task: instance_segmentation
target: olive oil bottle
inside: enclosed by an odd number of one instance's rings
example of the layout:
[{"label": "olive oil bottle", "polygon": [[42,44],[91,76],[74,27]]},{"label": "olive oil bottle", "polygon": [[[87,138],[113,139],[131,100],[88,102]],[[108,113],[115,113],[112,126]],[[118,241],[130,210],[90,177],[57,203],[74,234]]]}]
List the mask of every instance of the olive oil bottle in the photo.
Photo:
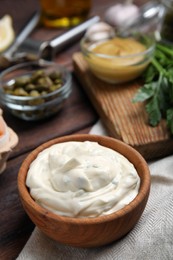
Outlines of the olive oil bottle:
[{"label": "olive oil bottle", "polygon": [[91,6],[91,0],[40,0],[41,12],[41,22],[44,26],[49,27],[68,27],[77,25],[85,19],[89,13]]},{"label": "olive oil bottle", "polygon": [[164,40],[171,42],[173,42],[173,0],[163,0],[160,2],[164,5],[165,9],[165,13],[163,17],[162,23],[161,34],[161,38]]}]

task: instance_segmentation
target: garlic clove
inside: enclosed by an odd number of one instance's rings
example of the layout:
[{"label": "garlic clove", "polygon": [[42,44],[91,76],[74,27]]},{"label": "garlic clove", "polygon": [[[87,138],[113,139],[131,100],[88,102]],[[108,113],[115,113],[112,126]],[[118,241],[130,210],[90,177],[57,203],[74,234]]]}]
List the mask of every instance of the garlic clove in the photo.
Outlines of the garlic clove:
[{"label": "garlic clove", "polygon": [[138,7],[134,4],[117,4],[113,6],[107,9],[107,10],[105,13],[105,21],[111,25],[117,27],[119,27],[124,26],[124,22],[128,21],[130,18],[130,20],[134,20],[138,17],[139,13],[139,7]]},{"label": "garlic clove", "polygon": [[97,23],[93,25],[88,28],[86,33],[85,36],[89,41],[95,41],[102,40],[114,37],[115,35],[115,31],[113,27],[108,24],[104,22],[100,22],[98,23]]}]

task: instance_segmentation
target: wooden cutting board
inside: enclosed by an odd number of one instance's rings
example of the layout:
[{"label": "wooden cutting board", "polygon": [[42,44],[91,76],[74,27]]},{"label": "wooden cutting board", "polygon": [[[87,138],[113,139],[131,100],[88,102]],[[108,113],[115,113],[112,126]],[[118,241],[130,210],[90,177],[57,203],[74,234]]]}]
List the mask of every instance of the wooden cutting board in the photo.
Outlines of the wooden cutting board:
[{"label": "wooden cutting board", "polygon": [[159,158],[173,153],[173,139],[168,131],[164,120],[156,127],[152,127],[148,125],[148,117],[145,111],[144,104],[142,103],[132,103],[132,99],[140,85],[139,81],[135,81],[125,84],[112,84],[106,83],[96,78],[90,71],[86,62],[81,53],[74,53],[73,58],[74,70],[76,75],[85,91],[88,95],[93,105],[97,111],[109,134],[113,137],[121,140],[138,150],[147,160]]}]

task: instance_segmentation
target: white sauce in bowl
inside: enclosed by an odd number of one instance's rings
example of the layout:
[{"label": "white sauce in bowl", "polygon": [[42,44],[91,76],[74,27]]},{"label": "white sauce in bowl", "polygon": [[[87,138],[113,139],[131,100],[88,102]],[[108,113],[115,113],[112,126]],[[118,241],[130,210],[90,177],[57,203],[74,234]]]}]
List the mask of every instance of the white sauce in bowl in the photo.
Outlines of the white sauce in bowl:
[{"label": "white sauce in bowl", "polygon": [[133,200],[138,194],[140,183],[140,179],[133,164],[128,161],[125,157],[111,149],[102,146],[95,142],[86,141],[84,142],[68,142],[56,144],[42,151],[32,163],[27,175],[26,184],[30,189],[30,194],[38,204],[54,213],[64,216],[73,217],[97,217],[97,216],[110,214],[122,208]]}]

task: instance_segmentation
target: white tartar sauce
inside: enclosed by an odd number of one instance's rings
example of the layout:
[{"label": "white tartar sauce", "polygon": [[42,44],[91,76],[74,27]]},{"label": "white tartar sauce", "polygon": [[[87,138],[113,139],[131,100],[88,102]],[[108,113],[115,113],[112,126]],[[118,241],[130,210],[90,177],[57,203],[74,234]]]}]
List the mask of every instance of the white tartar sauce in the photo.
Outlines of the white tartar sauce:
[{"label": "white tartar sauce", "polygon": [[29,187],[31,195],[38,204],[54,213],[64,216],[73,217],[97,217],[97,216],[110,214],[122,208],[133,200],[138,193],[140,184],[140,179],[133,164],[128,161],[125,157],[111,149],[102,146],[95,142],[86,141],[84,142],[66,142],[53,145],[38,154],[37,158],[33,161],[27,174],[26,185]]}]

